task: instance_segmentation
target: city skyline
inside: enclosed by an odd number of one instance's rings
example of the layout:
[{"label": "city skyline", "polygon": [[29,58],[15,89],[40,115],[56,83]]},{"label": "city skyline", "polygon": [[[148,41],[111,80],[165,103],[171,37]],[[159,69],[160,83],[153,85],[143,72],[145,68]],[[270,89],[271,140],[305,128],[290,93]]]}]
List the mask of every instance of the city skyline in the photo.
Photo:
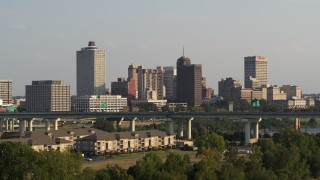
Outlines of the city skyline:
[{"label": "city skyline", "polygon": [[72,87],[71,94],[76,94],[76,58],[74,52],[91,40],[96,42],[100,48],[106,50],[108,59],[106,69],[107,87],[119,77],[124,77],[127,73],[127,68],[131,63],[143,65],[147,68],[154,68],[158,66],[174,66],[175,62],[182,54],[182,47],[185,46],[185,55],[192,59],[194,63],[203,65],[203,76],[207,78],[207,86],[217,90],[218,82],[221,78],[232,77],[240,80],[243,85],[243,57],[259,55],[268,57],[268,79],[270,84],[294,84],[303,88],[303,93],[319,93],[320,84],[310,82],[317,82],[317,61],[320,57],[318,50],[318,43],[320,26],[316,22],[319,13],[320,1],[314,0],[271,0],[267,2],[235,1],[222,2],[216,1],[203,1],[202,3],[189,1],[145,1],[141,0],[136,2],[124,1],[109,1],[93,3],[82,1],[77,1],[77,8],[74,8],[75,1],[66,2],[62,5],[56,2],[43,2],[39,1],[27,2],[10,1],[0,3],[1,40],[0,51],[1,66],[0,79],[8,79],[13,81],[13,95],[24,95],[24,86],[34,80],[63,80]]}]

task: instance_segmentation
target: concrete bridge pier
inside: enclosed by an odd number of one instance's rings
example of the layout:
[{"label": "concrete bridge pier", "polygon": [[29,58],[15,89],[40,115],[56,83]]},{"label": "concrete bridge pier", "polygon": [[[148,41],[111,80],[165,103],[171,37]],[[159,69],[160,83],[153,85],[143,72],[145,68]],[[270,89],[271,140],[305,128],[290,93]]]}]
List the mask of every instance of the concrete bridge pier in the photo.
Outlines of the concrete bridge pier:
[{"label": "concrete bridge pier", "polygon": [[45,129],[46,131],[50,131],[50,121],[51,120],[47,119],[45,121]]},{"label": "concrete bridge pier", "polygon": [[58,123],[60,120],[60,118],[58,118],[52,121],[54,121],[54,130],[58,130]]},{"label": "concrete bridge pier", "polygon": [[167,118],[166,120],[167,126],[167,133],[171,135],[172,134],[174,134],[174,129],[173,122],[171,118]]},{"label": "concrete bridge pier", "polygon": [[188,119],[187,120],[187,126],[188,124],[187,130],[188,128],[187,135],[187,139],[190,140],[192,139],[192,120],[195,118],[192,117]]},{"label": "concrete bridge pier", "polygon": [[31,132],[33,131],[33,124],[34,118],[30,119],[27,119],[28,127],[28,131]]},{"label": "concrete bridge pier", "polygon": [[11,131],[14,132],[14,119],[11,119]]},{"label": "concrete bridge pier", "polygon": [[301,128],[300,123],[300,118],[295,118],[295,122],[294,126],[295,130],[300,130],[300,126]]},{"label": "concrete bridge pier", "polygon": [[25,124],[25,120],[21,119],[19,119],[19,135],[20,137],[24,137],[25,135],[25,127],[26,129]]},{"label": "concrete bridge pier", "polygon": [[183,127],[184,129],[183,124],[184,122],[183,121],[179,121],[178,128],[178,134],[181,139],[184,135],[184,134]]},{"label": "concrete bridge pier", "polygon": [[4,119],[1,118],[0,121],[0,132],[3,132],[3,125]]},{"label": "concrete bridge pier", "polygon": [[245,123],[245,145],[249,145],[250,143],[250,137],[251,133],[250,126],[250,122],[248,121],[246,122]]},{"label": "concrete bridge pier", "polygon": [[254,130],[253,128],[254,132],[253,136],[257,141],[259,138],[259,123],[261,121],[260,119],[259,122],[258,122],[254,122]]},{"label": "concrete bridge pier", "polygon": [[252,143],[251,138],[251,123],[254,123],[254,132],[253,136],[254,138],[253,142],[257,142],[257,141],[259,138],[259,122],[263,119],[259,118],[257,119],[242,119],[242,122],[246,123],[245,124],[245,145],[250,145],[248,144]]},{"label": "concrete bridge pier", "polygon": [[6,125],[5,123],[6,131],[9,131],[9,120],[7,119],[5,119],[5,120]]},{"label": "concrete bridge pier", "polygon": [[137,119],[138,118],[134,118],[130,120],[130,131],[135,131],[135,122]]},{"label": "concrete bridge pier", "polygon": [[[124,117],[123,117],[120,119],[112,122],[116,124],[114,126],[116,131],[119,131],[120,130],[120,126],[122,122],[124,119]],[[130,124],[131,126],[131,121]]]}]

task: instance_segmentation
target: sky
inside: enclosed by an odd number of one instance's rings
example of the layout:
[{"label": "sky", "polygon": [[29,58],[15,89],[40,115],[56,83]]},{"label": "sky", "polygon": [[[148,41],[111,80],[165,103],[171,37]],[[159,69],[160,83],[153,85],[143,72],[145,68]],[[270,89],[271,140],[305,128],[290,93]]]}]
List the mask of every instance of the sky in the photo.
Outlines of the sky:
[{"label": "sky", "polygon": [[169,0],[89,0],[47,1],[43,0],[21,1],[13,0],[7,1],[1,0],[0,8],[0,79],[9,79],[13,81],[13,95],[25,95],[25,85],[30,85],[33,80],[62,80],[71,86],[71,94],[76,94],[76,52],[87,45],[89,41],[95,41],[98,47],[106,50],[106,75],[107,87],[119,77],[127,77],[127,69],[130,64],[143,65],[147,68],[156,68],[156,66],[175,66],[178,58],[182,56],[184,46],[185,56],[190,57],[192,64],[202,64],[202,75],[207,78],[207,86],[214,88],[216,95],[218,91],[218,81],[222,78],[231,77],[238,80],[243,84],[244,70],[244,56],[260,55],[268,57],[268,84],[281,86],[285,84],[293,84],[302,87],[303,93],[320,93],[320,83],[318,83],[318,70],[320,66],[320,25],[319,21],[320,13],[320,0]]}]

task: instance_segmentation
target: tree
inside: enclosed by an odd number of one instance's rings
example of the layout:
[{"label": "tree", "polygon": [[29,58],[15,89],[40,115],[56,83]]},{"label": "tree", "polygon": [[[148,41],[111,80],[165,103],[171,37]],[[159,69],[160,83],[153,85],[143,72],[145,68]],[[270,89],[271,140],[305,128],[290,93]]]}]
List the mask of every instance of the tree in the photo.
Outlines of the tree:
[{"label": "tree", "polygon": [[190,159],[188,155],[186,156],[182,156],[174,153],[170,153],[167,157],[166,161],[165,161],[163,170],[165,171],[172,176],[174,176],[179,177],[183,179],[187,179],[187,177],[186,175],[192,171],[192,167],[190,164]]},{"label": "tree", "polygon": [[220,152],[217,151],[217,149],[211,148],[207,149],[203,149],[201,156],[200,154],[201,159],[198,163],[194,164],[194,168],[195,174],[194,173],[195,179],[202,179],[211,180],[218,179],[218,172],[220,171],[221,167],[221,156]]},{"label": "tree", "polygon": [[34,173],[38,167],[36,163],[38,158],[36,153],[31,147],[26,144],[10,142],[3,142],[1,143],[0,144],[0,179],[28,179],[32,178]]},{"label": "tree", "polygon": [[139,111],[140,112],[157,112],[158,110],[158,108],[156,104],[152,103],[140,103],[139,105],[138,103]]},{"label": "tree", "polygon": [[105,119],[97,119],[95,123],[95,127],[98,129],[109,132],[114,132],[115,130],[115,129],[112,123]]},{"label": "tree", "polygon": [[122,180],[133,180],[133,177],[128,174],[127,174],[126,170],[118,165],[112,165],[108,164],[106,168],[101,169],[96,172],[96,176],[95,179],[98,180],[115,180],[113,179]]},{"label": "tree", "polygon": [[232,179],[236,176],[238,180],[245,179],[245,171],[244,173],[245,165],[246,160],[242,157],[239,158],[238,153],[238,149],[237,149],[233,147],[228,147],[227,151],[224,154],[224,158],[225,162],[222,166],[222,168],[219,174],[219,179]]},{"label": "tree", "polygon": [[83,159],[80,154],[67,151],[61,152],[51,149],[47,151],[41,151],[37,153],[38,155],[38,159],[36,162],[39,168],[37,172],[34,175],[36,180],[37,179],[74,179],[79,176],[80,173],[81,175],[81,167]]},{"label": "tree", "polygon": [[192,107],[191,110],[191,112],[204,112],[204,108],[202,107]]},{"label": "tree", "polygon": [[225,143],[223,137],[215,133],[209,133],[211,134],[206,134],[201,136],[196,139],[195,144],[198,148],[198,154],[202,154],[203,149],[208,149],[212,148],[216,149],[219,153],[222,153],[225,149]]},{"label": "tree", "polygon": [[164,105],[166,106],[162,106],[161,109],[162,112],[169,112],[170,110],[168,105]]},{"label": "tree", "polygon": [[312,127],[316,127],[317,126],[317,122],[316,119],[312,118],[311,118],[308,123],[308,126]]},{"label": "tree", "polygon": [[88,168],[84,168],[78,178],[80,180],[91,180],[95,179],[96,175],[96,171],[92,169],[87,167]]},{"label": "tree", "polygon": [[133,179],[146,180],[155,179],[159,179],[161,176],[161,171],[163,167],[163,163],[160,157],[157,155],[153,153],[148,153],[142,160],[138,160],[135,165],[130,167],[128,170],[128,174],[129,174],[135,178]]},{"label": "tree", "polygon": [[177,104],[174,109],[174,112],[182,112],[186,111],[185,107],[180,104]]},{"label": "tree", "polygon": [[75,179],[79,176],[81,172],[81,168],[82,158],[80,154],[68,152],[68,151],[62,153],[58,151],[54,150],[35,152],[31,147],[26,144],[11,142],[4,142],[0,144],[0,179]]}]

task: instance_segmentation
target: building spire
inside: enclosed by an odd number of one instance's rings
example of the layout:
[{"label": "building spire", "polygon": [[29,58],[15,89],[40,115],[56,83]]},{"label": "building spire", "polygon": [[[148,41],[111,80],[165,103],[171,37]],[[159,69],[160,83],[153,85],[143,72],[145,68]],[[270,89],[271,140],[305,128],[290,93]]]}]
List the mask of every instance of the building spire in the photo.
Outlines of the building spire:
[{"label": "building spire", "polygon": [[183,57],[184,55],[184,45],[183,47]]}]

